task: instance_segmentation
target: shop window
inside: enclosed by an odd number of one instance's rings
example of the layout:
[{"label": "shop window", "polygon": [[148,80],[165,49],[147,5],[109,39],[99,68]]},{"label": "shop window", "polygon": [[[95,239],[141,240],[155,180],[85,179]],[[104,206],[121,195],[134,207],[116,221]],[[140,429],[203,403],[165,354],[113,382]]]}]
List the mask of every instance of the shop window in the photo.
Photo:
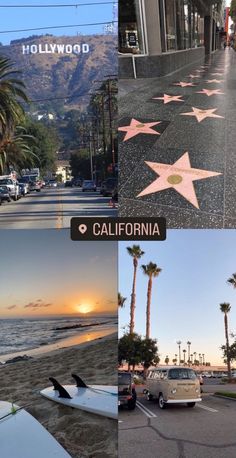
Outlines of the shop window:
[{"label": "shop window", "polygon": [[144,43],[141,10],[141,0],[119,0],[119,52],[123,53],[144,54]]},{"label": "shop window", "polygon": [[176,50],[176,32],[175,15],[176,11],[175,10],[175,1],[173,0],[165,0],[165,8],[166,28],[166,43],[167,51],[174,50]]}]

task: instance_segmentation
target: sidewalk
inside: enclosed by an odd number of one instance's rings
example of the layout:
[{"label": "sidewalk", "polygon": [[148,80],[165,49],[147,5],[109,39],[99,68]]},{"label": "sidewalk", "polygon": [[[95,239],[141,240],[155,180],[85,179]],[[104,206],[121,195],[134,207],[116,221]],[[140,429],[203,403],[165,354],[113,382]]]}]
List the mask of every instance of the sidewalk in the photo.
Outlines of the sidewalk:
[{"label": "sidewalk", "polygon": [[162,216],[166,217],[168,228],[236,228],[236,173],[236,54],[231,48],[225,51],[220,51],[202,63],[196,64],[166,77],[141,80],[120,81],[119,122],[119,155],[120,177],[119,216]]}]

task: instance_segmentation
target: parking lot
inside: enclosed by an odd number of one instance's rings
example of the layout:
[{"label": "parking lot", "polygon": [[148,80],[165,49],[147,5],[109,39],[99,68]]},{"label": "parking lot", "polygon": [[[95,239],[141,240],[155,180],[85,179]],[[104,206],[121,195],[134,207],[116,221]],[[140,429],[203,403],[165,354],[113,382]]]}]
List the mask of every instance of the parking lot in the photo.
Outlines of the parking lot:
[{"label": "parking lot", "polygon": [[[208,458],[235,458],[236,452],[235,424],[236,420],[236,401],[213,396],[214,391],[227,390],[227,386],[221,386],[217,380],[207,380],[203,387],[202,402],[191,409],[184,405],[170,405],[164,410],[160,410],[156,401],[148,401],[142,393],[143,387],[137,388],[138,396],[136,409],[131,412],[124,408],[119,411],[119,455],[123,458],[134,456],[138,458]],[[236,392],[236,384],[229,389]]]}]

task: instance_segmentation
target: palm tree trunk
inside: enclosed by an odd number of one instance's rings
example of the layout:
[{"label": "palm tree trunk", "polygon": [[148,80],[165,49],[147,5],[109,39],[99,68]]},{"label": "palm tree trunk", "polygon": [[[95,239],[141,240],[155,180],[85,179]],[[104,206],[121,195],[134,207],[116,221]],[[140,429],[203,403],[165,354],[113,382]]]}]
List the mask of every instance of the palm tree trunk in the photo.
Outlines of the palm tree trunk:
[{"label": "palm tree trunk", "polygon": [[138,264],[137,259],[134,258],[133,261],[134,268],[133,281],[131,297],[130,316],[130,334],[133,334],[134,332],[134,319],[135,311],[136,293],[136,284],[137,266]]},{"label": "palm tree trunk", "polygon": [[146,316],[146,339],[150,339],[150,310],[151,302],[152,284],[152,278],[150,275],[148,283],[147,298]]},{"label": "palm tree trunk", "polygon": [[225,312],[224,317],[225,330],[226,346],[227,360],[228,378],[231,379],[231,364],[229,352],[229,344],[228,327],[228,322],[227,315]]}]

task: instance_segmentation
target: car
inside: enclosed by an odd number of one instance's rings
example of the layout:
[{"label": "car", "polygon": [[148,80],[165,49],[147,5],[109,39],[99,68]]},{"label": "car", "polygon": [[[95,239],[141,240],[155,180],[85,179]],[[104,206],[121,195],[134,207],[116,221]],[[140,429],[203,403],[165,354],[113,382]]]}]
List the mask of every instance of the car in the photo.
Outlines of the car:
[{"label": "car", "polygon": [[104,197],[108,196],[112,196],[112,195],[114,191],[117,186],[118,182],[117,178],[107,178],[109,179],[105,180],[104,185],[102,187],[102,194]]},{"label": "car", "polygon": [[203,383],[203,379],[202,374],[200,374],[196,373],[197,376],[199,380],[201,386],[202,384],[203,386],[204,381]]},{"label": "car", "polygon": [[73,187],[73,183],[72,180],[67,180],[65,183],[65,187]]},{"label": "car", "polygon": [[26,194],[29,193],[29,181],[23,177],[22,177],[18,179],[18,182],[19,186],[23,184],[24,186],[24,187]]},{"label": "car", "polygon": [[118,406],[126,406],[130,410],[134,410],[136,406],[137,394],[136,395],[135,384],[134,386],[133,381],[132,374],[129,372],[125,372],[121,371],[119,372],[118,373]]},{"label": "car", "polygon": [[2,186],[1,188],[0,186],[0,194],[1,202],[7,201],[8,202],[12,201],[11,200],[10,194],[9,191],[6,186]]},{"label": "car", "polygon": [[21,195],[21,196],[25,196],[27,194],[28,190],[28,184],[24,183],[18,182],[19,187]]},{"label": "car", "polygon": [[9,192],[11,199],[14,199],[12,200],[17,201],[20,197],[20,191],[19,186],[16,180],[13,179],[8,177],[2,177],[4,176],[0,177],[0,187],[5,186],[6,186]]},{"label": "car", "polygon": [[72,181],[72,185],[74,186],[81,187],[82,185],[82,180],[78,178],[74,178]]},{"label": "car", "polygon": [[82,186],[82,192],[89,191],[93,191],[95,192],[97,188],[96,189],[96,184],[91,180],[84,180]]},{"label": "car", "polygon": [[194,370],[190,368],[186,368],[182,366],[158,366],[158,367],[149,368],[146,381],[147,387],[146,392],[148,401],[151,401],[157,398],[160,409],[164,409],[169,404],[179,404],[186,403],[189,408],[193,408],[197,402],[201,402],[201,391],[200,382]]},{"label": "car", "polygon": [[55,180],[49,180],[48,186],[51,188],[56,188],[57,186],[57,181]]},{"label": "car", "polygon": [[41,185],[39,181],[30,181],[29,184],[29,190],[32,191],[40,192],[41,190]]}]

